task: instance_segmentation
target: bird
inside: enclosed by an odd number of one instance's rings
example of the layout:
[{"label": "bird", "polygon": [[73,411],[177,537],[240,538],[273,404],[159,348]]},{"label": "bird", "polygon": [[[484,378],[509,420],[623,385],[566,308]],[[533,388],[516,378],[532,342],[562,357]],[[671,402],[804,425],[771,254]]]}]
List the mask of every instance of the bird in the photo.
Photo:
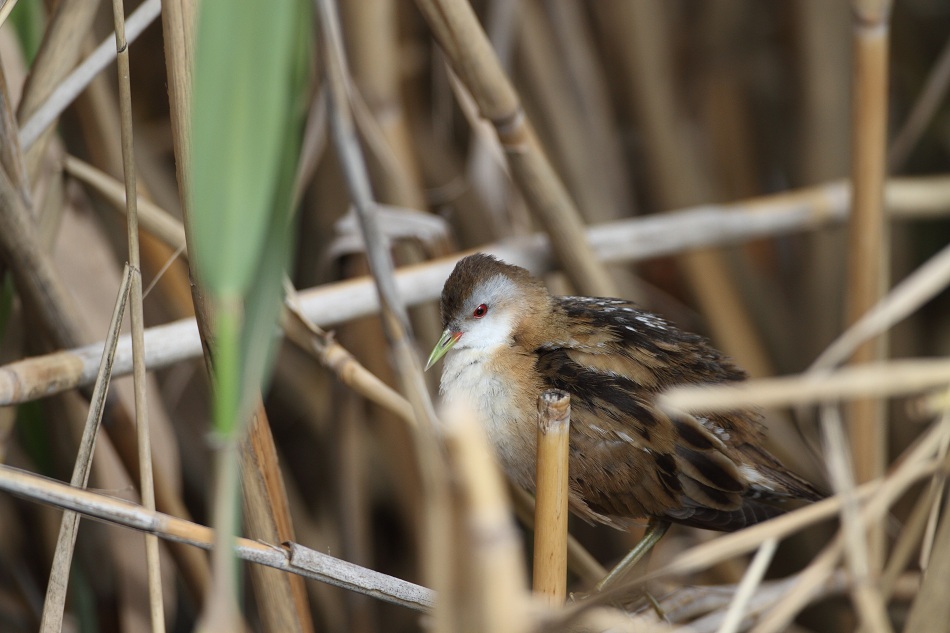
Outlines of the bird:
[{"label": "bird", "polygon": [[472,407],[486,431],[500,465],[513,483],[533,493],[535,486],[537,398],[544,391],[557,388],[570,394],[571,414],[568,467],[570,511],[582,519],[624,530],[647,521],[647,529],[640,543],[597,588],[620,578],[649,550],[672,523],[718,531],[735,531],[784,513],[781,503],[793,499],[816,502],[826,494],[788,469],[765,448],[766,434],[760,411],[749,409],[699,415],[666,411],[655,405],[656,394],[674,385],[732,383],[745,380],[746,374],[700,335],[690,333],[624,299],[551,295],[542,281],[523,269],[481,252],[460,259],[446,281],[440,299],[443,331],[426,364],[426,370],[445,357],[439,388],[442,403],[462,402]]}]

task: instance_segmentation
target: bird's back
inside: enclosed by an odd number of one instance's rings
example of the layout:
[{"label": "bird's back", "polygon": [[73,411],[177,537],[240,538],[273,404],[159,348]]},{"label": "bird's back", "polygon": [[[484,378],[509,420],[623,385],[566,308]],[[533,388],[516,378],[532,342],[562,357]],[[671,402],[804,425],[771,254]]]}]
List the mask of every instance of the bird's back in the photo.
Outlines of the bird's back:
[{"label": "bird's back", "polygon": [[532,348],[543,387],[563,389],[571,395],[572,416],[570,472],[573,510],[587,519],[623,527],[635,518],[655,517],[701,528],[730,531],[761,521],[783,512],[771,502],[795,498],[814,500],[823,496],[815,488],[786,469],[764,447],[765,435],[758,412],[746,411],[700,416],[665,413],[653,404],[656,393],[670,386],[688,383],[717,383],[742,380],[746,375],[701,337],[684,331],[624,300],[577,297],[555,297],[552,317],[569,325],[550,329],[570,333],[564,340],[519,341]]}]

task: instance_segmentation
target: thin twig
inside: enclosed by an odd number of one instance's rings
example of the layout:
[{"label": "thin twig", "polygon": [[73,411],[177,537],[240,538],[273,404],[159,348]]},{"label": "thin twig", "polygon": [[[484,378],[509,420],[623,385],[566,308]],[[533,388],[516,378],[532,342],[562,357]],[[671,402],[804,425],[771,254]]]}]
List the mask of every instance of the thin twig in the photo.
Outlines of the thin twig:
[{"label": "thin twig", "polygon": [[[112,375],[111,369],[129,292],[131,271],[127,263],[122,278],[100,363],[70,483],[74,487],[86,488],[88,482],[92,460],[107,394]],[[67,511],[63,515],[52,563],[41,620],[40,631],[44,633],[59,633],[62,629],[67,587],[78,527],[79,515],[74,512]]]}]

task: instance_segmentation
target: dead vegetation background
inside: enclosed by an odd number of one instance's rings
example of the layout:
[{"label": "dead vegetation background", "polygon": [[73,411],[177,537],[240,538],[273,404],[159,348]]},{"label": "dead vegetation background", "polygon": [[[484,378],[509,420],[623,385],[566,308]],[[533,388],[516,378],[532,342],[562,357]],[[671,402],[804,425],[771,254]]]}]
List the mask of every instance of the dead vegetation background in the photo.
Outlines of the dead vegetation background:
[{"label": "dead vegetation background", "polygon": [[[688,329],[705,333],[757,378],[812,372],[810,380],[757,385],[749,397],[768,408],[773,450],[795,470],[840,492],[834,500],[734,537],[676,528],[656,549],[651,587],[674,628],[692,622],[693,630],[822,631],[947,630],[950,525],[942,511],[946,462],[950,332],[947,259],[950,165],[950,6],[937,0],[870,2],[720,0],[478,1],[472,5],[516,94],[491,81],[483,51],[463,62],[473,31],[458,28],[459,2],[339,2],[340,34],[349,64],[348,97],[378,212],[407,302],[419,357],[431,349],[441,330],[435,299],[456,252],[489,247],[544,274],[557,291],[628,296]],[[480,457],[462,456],[444,477],[453,496],[439,550],[425,539],[433,501],[422,494],[410,407],[351,362],[399,391],[401,362],[384,335],[333,127],[324,32],[315,20],[314,69],[306,97],[309,110],[294,198],[298,204],[291,277],[305,316],[334,337],[286,323],[270,389],[242,449],[246,536],[276,545],[286,541],[441,591],[442,610],[424,618],[414,609],[245,562],[241,627],[270,631],[468,630],[663,627],[648,611],[634,622],[611,611],[527,611],[522,578],[530,553],[490,550],[465,527],[474,517],[506,525],[494,492],[476,492]],[[100,351],[80,347],[105,339],[126,259],[119,85],[109,64],[73,100],[49,95],[100,42],[113,42],[113,12],[93,1],[0,3],[2,222],[0,326],[0,483],[21,496],[0,494],[0,631],[34,631],[39,627],[62,513],[49,490],[16,488],[14,468],[70,481]],[[213,496],[208,383],[193,318],[176,170],[165,49],[178,28],[167,3],[129,48],[141,230],[149,399],[158,511],[208,526]],[[63,631],[138,631],[150,626],[143,536],[127,527],[83,519],[71,565]],[[161,582],[167,631],[192,630],[209,595],[210,563],[204,551],[172,541],[208,538],[194,526],[148,524],[174,539],[162,542]],[[116,376],[91,468],[90,487],[101,495],[139,502],[131,378]],[[618,559],[638,537],[578,523],[571,531],[604,565]],[[831,343],[893,287],[907,280],[863,326],[869,335],[886,332],[886,350],[852,338],[822,357]],[[58,124],[26,131],[40,104],[62,102]],[[911,359],[851,373],[835,367],[852,359]],[[445,447],[451,459],[478,442],[464,428]],[[585,589],[593,572],[573,558],[572,588]],[[532,160],[542,146],[558,178]],[[746,573],[753,553],[768,581]],[[585,254],[580,220],[592,230]],[[117,373],[132,371],[126,350]],[[530,529],[517,539],[530,552]]]}]

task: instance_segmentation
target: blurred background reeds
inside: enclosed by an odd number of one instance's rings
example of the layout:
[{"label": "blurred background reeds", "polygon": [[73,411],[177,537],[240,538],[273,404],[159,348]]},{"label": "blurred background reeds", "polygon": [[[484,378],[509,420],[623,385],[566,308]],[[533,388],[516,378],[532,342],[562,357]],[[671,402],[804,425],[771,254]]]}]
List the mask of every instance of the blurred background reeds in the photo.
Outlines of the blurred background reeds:
[{"label": "blurred background reeds", "polygon": [[[950,522],[944,510],[950,411],[950,263],[950,4],[943,0],[776,0],[367,0],[300,2],[294,82],[249,75],[250,90],[282,90],[287,119],[279,149],[258,158],[277,174],[263,211],[270,224],[204,225],[195,239],[190,161],[215,156],[214,137],[189,134],[197,7],[191,0],[125,2],[130,101],[117,75],[114,7],[95,0],[0,0],[0,489],[0,528],[0,631],[35,631],[49,618],[51,570],[67,502],[43,486],[17,488],[21,471],[82,485],[74,468],[101,354],[129,258],[125,195],[130,169],[137,189],[148,413],[156,511],[205,526],[215,524],[216,460],[231,450],[240,465],[244,521],[238,532],[289,556],[282,570],[240,563],[238,619],[223,626],[206,606],[215,599],[211,557],[190,543],[211,543],[198,526],[174,523],[157,527],[161,564],[148,563],[142,534],[77,492],[80,518],[74,556],[56,581],[66,586],[62,631],[151,631],[158,607],[169,630],[327,631],[508,630],[654,630],[939,631],[950,623]],[[764,403],[771,448],[791,469],[837,493],[833,499],[735,536],[677,527],[655,548],[648,587],[668,622],[640,604],[636,621],[617,616],[637,592],[607,596],[603,609],[551,608],[528,599],[532,538],[527,500],[495,479],[477,427],[459,412],[436,444],[428,392],[435,399],[439,373],[418,370],[442,331],[437,299],[455,259],[472,250],[488,250],[543,276],[554,293],[624,296],[711,340],[750,373],[750,401]],[[249,423],[232,437],[215,430],[209,341],[227,308],[190,256],[225,262],[227,247],[260,279],[287,263],[286,303],[271,371],[259,400],[254,379],[241,392]],[[87,485],[103,499],[149,500],[141,490],[130,338],[121,339]],[[352,585],[332,586],[297,565],[290,542],[439,592],[439,608]],[[640,536],[571,520],[568,591],[589,591],[600,568],[618,560]],[[245,295],[244,316],[264,319],[254,341],[272,340],[275,287]],[[215,119],[215,95],[196,90],[206,121]],[[281,249],[257,264],[254,242]],[[77,73],[100,47],[103,63]],[[165,599],[150,610],[150,581]],[[522,521],[510,522],[508,494]],[[263,342],[246,355],[269,357]],[[291,246],[279,246],[288,221]],[[241,139],[221,139],[223,152]]]}]

